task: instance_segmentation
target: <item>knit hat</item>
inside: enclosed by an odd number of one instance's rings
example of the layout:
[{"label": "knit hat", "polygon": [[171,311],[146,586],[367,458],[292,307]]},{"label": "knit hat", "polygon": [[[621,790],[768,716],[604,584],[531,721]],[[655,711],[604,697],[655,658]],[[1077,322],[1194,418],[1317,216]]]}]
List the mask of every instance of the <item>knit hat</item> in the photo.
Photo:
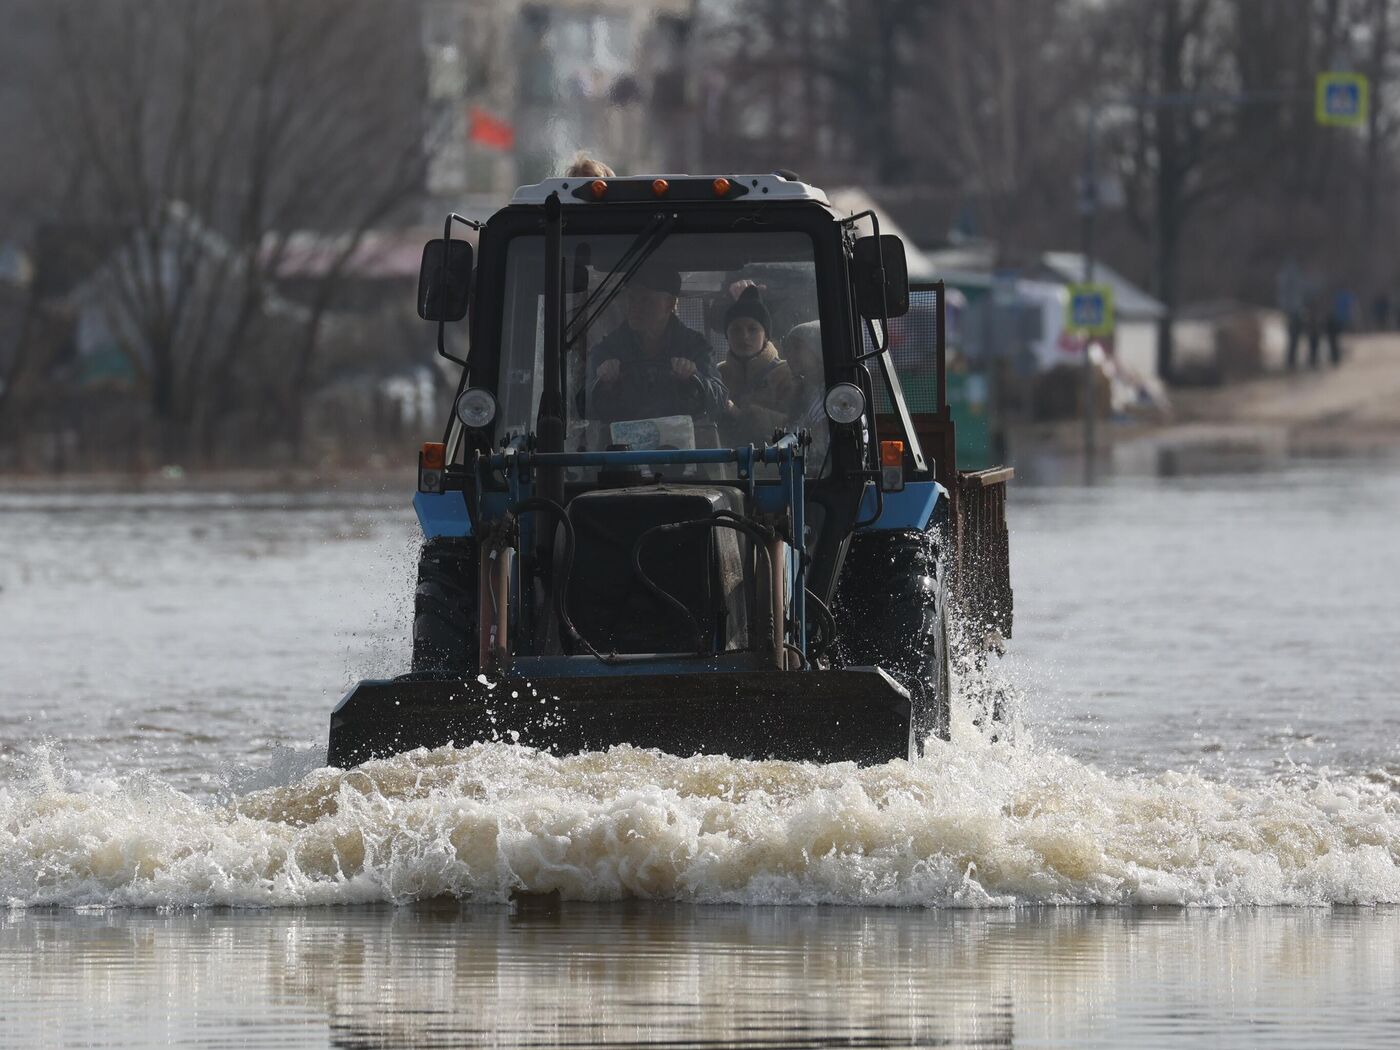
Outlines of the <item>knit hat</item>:
[{"label": "knit hat", "polygon": [[725,315],[724,326],[726,331],[733,321],[740,318],[749,318],[761,325],[765,333],[765,337],[771,337],[772,323],[769,311],[761,298],[757,287],[750,285],[744,289],[741,295],[729,308]]}]

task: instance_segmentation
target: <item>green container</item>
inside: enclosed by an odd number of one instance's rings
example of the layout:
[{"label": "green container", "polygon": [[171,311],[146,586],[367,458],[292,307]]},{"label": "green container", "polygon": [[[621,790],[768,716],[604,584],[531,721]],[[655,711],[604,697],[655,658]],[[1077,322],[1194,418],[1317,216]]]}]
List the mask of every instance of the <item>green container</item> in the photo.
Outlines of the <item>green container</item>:
[{"label": "green container", "polygon": [[950,373],[947,378],[947,398],[956,433],[958,470],[967,471],[985,469],[996,465],[993,444],[993,427],[991,417],[991,383],[985,372]]}]

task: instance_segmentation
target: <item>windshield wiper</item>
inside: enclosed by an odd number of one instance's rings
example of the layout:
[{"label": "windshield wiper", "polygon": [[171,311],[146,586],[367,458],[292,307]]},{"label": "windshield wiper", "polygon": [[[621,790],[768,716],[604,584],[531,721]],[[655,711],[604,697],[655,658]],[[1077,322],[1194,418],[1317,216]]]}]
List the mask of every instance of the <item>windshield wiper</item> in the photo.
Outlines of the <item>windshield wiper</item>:
[{"label": "windshield wiper", "polygon": [[[607,308],[645,262],[665,240],[676,221],[676,215],[657,214],[638,235],[614,267],[608,271],[596,289],[580,307],[565,339],[564,350],[570,349]],[[596,305],[587,316],[578,320],[596,301]]]},{"label": "windshield wiper", "polygon": [[[575,312],[573,324],[577,324],[577,319],[594,304],[607,288],[608,281],[629,264],[633,255],[654,232],[664,218],[663,213],[656,213],[634,238],[616,264],[608,272]],[[585,244],[580,246],[580,251],[589,246]]]}]

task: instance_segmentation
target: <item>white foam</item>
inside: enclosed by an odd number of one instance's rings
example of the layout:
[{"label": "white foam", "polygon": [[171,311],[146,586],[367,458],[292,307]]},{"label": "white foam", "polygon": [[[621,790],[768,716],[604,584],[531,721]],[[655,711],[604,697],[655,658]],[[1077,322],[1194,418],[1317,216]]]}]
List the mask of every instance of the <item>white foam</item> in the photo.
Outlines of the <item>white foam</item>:
[{"label": "white foam", "polygon": [[219,801],[197,800],[148,777],[76,778],[48,754],[17,778],[0,782],[0,899],[16,906],[266,906],[409,900],[444,895],[502,903],[516,888],[588,900],[636,898],[718,902],[987,907],[1031,903],[1173,904],[1210,906],[1400,903],[1400,794],[1384,779],[1314,775],[1241,786],[1183,773],[1115,776],[1024,741],[1019,744],[933,745],[926,760],[867,768],[673,757],[626,747],[562,759],[504,743],[413,753],[346,772],[321,768],[290,783]]}]

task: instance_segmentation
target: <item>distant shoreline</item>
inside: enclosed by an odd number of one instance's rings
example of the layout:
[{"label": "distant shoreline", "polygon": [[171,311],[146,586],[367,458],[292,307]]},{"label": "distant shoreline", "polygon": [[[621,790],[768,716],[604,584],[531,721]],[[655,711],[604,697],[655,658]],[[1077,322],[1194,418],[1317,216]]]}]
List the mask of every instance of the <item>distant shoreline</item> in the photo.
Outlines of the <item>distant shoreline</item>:
[{"label": "distant shoreline", "polygon": [[337,470],[305,468],[268,469],[258,468],[228,468],[161,470],[137,473],[119,471],[62,473],[54,475],[34,473],[0,474],[0,492],[16,493],[87,492],[101,493],[262,492],[316,493],[329,491],[402,493],[407,500],[415,490],[415,474],[413,468],[392,470],[362,466]]},{"label": "distant shoreline", "polygon": [[[1272,374],[1216,387],[1181,387],[1171,391],[1172,417],[1165,420],[1100,420],[1095,429],[1096,451],[1108,461],[1148,454],[1180,452],[1198,456],[1251,454],[1269,456],[1364,456],[1400,451],[1400,334],[1384,333],[1349,336],[1342,366]],[[217,468],[168,468],[144,472],[0,473],[0,492],[316,492],[333,491],[394,493],[410,499],[416,482],[411,455],[390,469],[381,461],[349,467]],[[1083,422],[1074,419],[1012,427],[1010,437],[1013,463],[1044,455],[1078,457],[1083,455]]]}]

